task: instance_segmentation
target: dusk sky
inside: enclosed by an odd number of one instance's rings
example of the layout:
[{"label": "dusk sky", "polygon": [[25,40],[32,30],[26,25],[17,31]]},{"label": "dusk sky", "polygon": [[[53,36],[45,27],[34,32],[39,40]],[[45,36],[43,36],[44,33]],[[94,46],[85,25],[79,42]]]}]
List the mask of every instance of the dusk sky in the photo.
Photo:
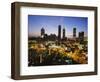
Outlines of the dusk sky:
[{"label": "dusk sky", "polygon": [[49,35],[52,34],[56,34],[58,37],[58,25],[61,25],[62,30],[64,27],[66,30],[66,37],[72,37],[73,33],[73,30],[74,26],[77,30],[76,29],[77,35],[78,37],[78,32],[84,31],[85,33],[85,37],[87,35],[88,29],[88,18],[86,17],[77,17],[63,16],[48,16],[44,15],[46,16],[40,15],[28,15],[28,35],[29,37],[33,36],[38,37],[36,36],[40,36],[41,32],[41,30],[42,26],[45,30],[45,33]]}]

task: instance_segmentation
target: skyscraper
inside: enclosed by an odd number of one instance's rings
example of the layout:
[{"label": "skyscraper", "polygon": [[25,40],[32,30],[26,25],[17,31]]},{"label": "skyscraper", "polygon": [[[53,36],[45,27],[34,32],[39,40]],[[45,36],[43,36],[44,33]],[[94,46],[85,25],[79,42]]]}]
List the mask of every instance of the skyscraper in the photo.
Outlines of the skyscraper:
[{"label": "skyscraper", "polygon": [[76,38],[76,28],[73,28],[73,38]]},{"label": "skyscraper", "polygon": [[58,28],[58,40],[61,40],[61,25],[59,25]]},{"label": "skyscraper", "polygon": [[65,39],[65,28],[63,28],[63,39]]},{"label": "skyscraper", "polygon": [[79,32],[79,39],[82,41],[84,41],[84,32],[82,31],[83,32]]},{"label": "skyscraper", "polygon": [[41,30],[41,35],[42,37],[45,33],[45,29],[43,27]]}]

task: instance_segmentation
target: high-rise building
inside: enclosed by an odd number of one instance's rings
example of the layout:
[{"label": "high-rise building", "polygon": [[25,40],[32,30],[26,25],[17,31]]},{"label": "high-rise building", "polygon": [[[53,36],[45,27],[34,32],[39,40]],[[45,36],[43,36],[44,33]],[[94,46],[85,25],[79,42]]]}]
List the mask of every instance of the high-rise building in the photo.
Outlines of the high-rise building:
[{"label": "high-rise building", "polygon": [[41,30],[41,36],[44,36],[45,32],[45,29],[43,27]]},{"label": "high-rise building", "polygon": [[58,28],[58,40],[61,40],[61,25],[59,25]]},{"label": "high-rise building", "polygon": [[63,28],[63,39],[65,39],[65,28]]},{"label": "high-rise building", "polygon": [[83,32],[79,32],[79,41],[82,43],[84,40],[84,32],[82,31]]},{"label": "high-rise building", "polygon": [[76,28],[73,28],[73,37],[76,38]]}]

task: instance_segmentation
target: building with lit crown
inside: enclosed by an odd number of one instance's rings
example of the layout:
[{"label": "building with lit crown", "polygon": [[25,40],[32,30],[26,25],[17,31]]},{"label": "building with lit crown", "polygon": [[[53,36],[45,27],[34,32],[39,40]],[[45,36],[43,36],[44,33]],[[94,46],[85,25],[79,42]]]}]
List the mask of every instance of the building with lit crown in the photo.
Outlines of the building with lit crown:
[{"label": "building with lit crown", "polygon": [[43,28],[41,28],[41,36],[44,36],[45,32],[45,29]]}]

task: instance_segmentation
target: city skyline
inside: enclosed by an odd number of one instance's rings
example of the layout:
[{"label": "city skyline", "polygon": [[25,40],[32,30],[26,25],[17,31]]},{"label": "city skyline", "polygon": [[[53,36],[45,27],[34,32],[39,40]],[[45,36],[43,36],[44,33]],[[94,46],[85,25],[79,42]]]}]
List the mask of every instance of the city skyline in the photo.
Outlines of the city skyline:
[{"label": "city skyline", "polygon": [[[72,37],[73,35],[73,28],[76,28],[77,29],[76,33],[76,37],[78,37],[78,33],[82,31],[84,31],[85,35],[86,36],[87,36],[88,26],[88,18],[86,17],[73,17],[65,16],[67,17],[61,16],[48,16],[34,15],[29,15],[28,18],[28,36],[30,37],[34,37],[32,36],[36,37],[41,36],[41,32],[40,34],[41,28],[44,28],[45,29],[45,33],[49,35],[52,34],[56,34],[57,37],[58,35],[58,27],[60,24],[62,29],[65,28],[66,32],[65,34],[67,34],[64,36],[68,37]],[[62,38],[62,33],[61,36]]]}]

